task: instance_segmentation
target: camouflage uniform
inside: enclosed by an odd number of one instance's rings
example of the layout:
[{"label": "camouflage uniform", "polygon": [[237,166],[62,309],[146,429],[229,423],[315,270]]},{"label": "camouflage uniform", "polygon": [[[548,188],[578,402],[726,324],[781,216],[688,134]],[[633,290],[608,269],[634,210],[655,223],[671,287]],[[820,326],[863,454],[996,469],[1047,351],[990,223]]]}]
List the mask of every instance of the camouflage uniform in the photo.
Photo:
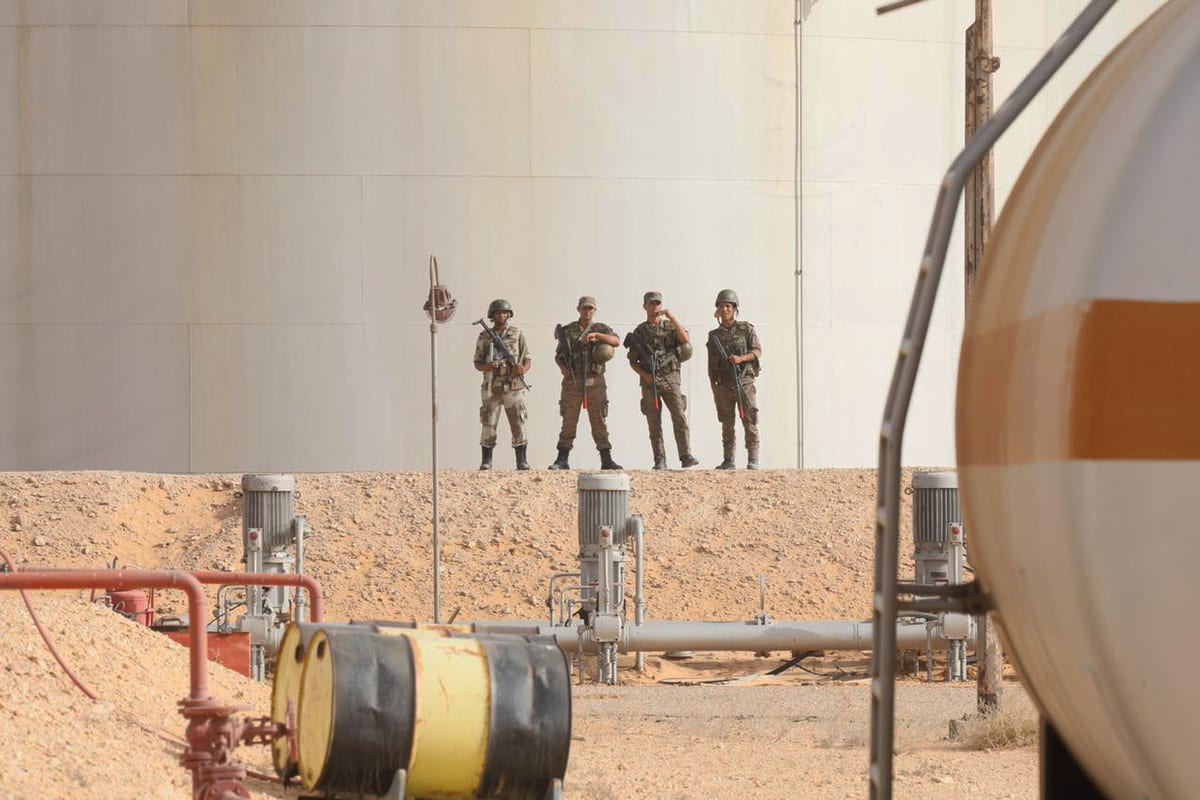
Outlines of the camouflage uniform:
[{"label": "camouflage uniform", "polygon": [[[655,463],[665,462],[666,452],[662,426],[662,406],[670,411],[678,452],[681,458],[690,457],[689,428],[686,416],[687,397],[682,393],[680,367],[677,349],[680,345],[674,324],[662,318],[657,326],[644,321],[636,327],[632,335],[642,341],[657,357],[654,386],[641,383],[641,410],[647,419],[650,439]],[[654,371],[636,347],[629,347],[628,360],[648,372]]]},{"label": "camouflage uniform", "polygon": [[[475,364],[496,363],[496,369],[483,374],[480,416],[482,427],[480,445],[486,448],[494,447],[497,440],[497,429],[501,408],[505,411],[510,425],[513,447],[517,448],[526,444],[525,424],[527,420],[527,409],[525,403],[526,390],[519,376],[511,373],[511,365],[496,351],[490,335],[485,331],[481,331],[476,344],[474,358]],[[519,364],[529,360],[531,356],[523,332],[509,323],[500,337]]]},{"label": "camouflage uniform", "polygon": [[713,340],[719,340],[728,356],[754,353],[756,359],[736,365],[740,380],[745,440],[749,463],[757,466],[759,453],[758,411],[754,381],[760,371],[761,343],[753,324],[737,319],[729,329],[720,325],[708,334],[708,374],[721,427],[725,463],[733,464],[736,445],[736,422],[738,415],[738,392],[733,379],[733,366],[721,356]]},{"label": "camouflage uniform", "polygon": [[[564,364],[572,373],[562,378],[560,401],[562,425],[558,442],[558,449],[569,451],[573,445],[583,401],[586,394],[592,436],[599,451],[612,450],[606,423],[609,408],[605,376],[605,364],[597,362],[589,357],[585,372],[584,361],[592,346],[580,343],[583,331],[578,319],[563,327],[564,334],[572,346],[572,363]],[[587,329],[589,333],[614,335],[613,330],[605,324],[593,322]]]}]

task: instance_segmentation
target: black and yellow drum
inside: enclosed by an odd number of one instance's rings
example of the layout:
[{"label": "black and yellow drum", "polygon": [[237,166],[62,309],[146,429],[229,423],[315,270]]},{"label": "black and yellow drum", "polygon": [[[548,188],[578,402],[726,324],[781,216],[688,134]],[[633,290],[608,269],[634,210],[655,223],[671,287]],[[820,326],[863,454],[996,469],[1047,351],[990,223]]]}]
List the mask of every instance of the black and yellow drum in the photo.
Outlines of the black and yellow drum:
[{"label": "black and yellow drum", "polygon": [[[272,688],[271,705],[271,720],[286,727],[293,727],[296,723],[300,687],[305,653],[313,635],[324,628],[348,628],[348,624],[306,623],[292,623],[286,628],[279,647]],[[280,777],[286,781],[298,775],[296,761],[291,751],[293,744],[288,737],[279,736],[272,743],[272,753],[275,770]]]},{"label": "black and yellow drum", "polygon": [[455,631],[392,628],[386,636],[357,626],[321,626],[306,641],[298,698],[297,769],[304,787],[328,792],[383,794],[399,769],[407,770],[406,795],[419,797],[542,800],[553,780],[564,777],[569,751],[571,714],[567,658],[552,640],[517,636],[474,636]]}]

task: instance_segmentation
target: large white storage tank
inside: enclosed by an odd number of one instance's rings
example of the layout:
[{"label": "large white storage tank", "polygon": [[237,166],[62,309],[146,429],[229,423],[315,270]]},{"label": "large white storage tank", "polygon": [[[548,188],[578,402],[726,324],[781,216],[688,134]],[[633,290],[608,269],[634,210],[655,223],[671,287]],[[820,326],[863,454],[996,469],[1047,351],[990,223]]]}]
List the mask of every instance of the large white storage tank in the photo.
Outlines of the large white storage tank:
[{"label": "large white storage tank", "polygon": [[1196,689],[1197,637],[1186,622],[1196,604],[1200,540],[1195,534],[1195,498],[1200,475],[1200,273],[1195,264],[1200,247],[1195,194],[1200,174],[1200,1],[1174,0],[1136,31],[1099,67],[1063,112],[1027,166],[995,233],[967,321],[959,373],[958,454],[963,507],[971,535],[971,555],[994,598],[1011,648],[1035,695],[1067,743],[1110,798],[1184,798],[1200,796],[1195,757],[1200,734],[1200,693]]},{"label": "large white storage tank", "polygon": [[[533,348],[530,455],[536,467],[551,462],[558,426],[557,377],[550,361],[553,325],[570,319],[578,295],[597,295],[601,318],[624,332],[639,320],[641,292],[659,288],[695,333],[708,330],[716,290],[733,287],[767,347],[759,387],[766,466],[865,466],[874,460],[876,427],[915,259],[940,172],[962,140],[962,38],[972,4],[936,0],[878,19],[870,2],[818,2],[797,37],[794,0],[513,0],[53,0],[0,0],[0,375],[0,469],[110,468],[173,471],[371,470],[429,466],[428,326],[422,311],[428,255],[435,252],[461,311],[440,336],[441,464],[466,468],[478,464],[478,375],[468,365],[477,319],[495,296],[512,300]],[[907,462],[950,463],[961,282],[949,278],[914,404]],[[1005,95],[1083,1],[1010,0],[997,9],[998,97]],[[1068,91],[1155,0],[1124,0],[1039,107],[1001,144],[997,160],[998,199]],[[611,366],[611,418],[615,457],[629,468],[651,463],[633,373],[619,360]],[[695,452],[708,467],[720,460],[720,433],[700,359],[685,369]],[[571,463],[598,464],[584,424]],[[506,430],[496,463],[511,466]],[[797,130],[797,83],[806,99]]]}]

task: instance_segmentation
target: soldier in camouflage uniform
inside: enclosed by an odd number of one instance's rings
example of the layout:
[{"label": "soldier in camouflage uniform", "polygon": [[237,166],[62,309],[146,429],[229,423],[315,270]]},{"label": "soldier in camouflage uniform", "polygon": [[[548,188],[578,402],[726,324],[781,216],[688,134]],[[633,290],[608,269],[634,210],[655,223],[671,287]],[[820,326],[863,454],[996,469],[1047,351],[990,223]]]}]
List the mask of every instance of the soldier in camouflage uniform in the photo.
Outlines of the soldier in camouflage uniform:
[{"label": "soldier in camouflage uniform", "polygon": [[748,455],[747,469],[758,469],[759,455],[758,411],[754,381],[760,371],[761,343],[753,325],[737,319],[739,301],[734,290],[724,289],[718,293],[715,303],[718,326],[708,334],[708,374],[722,431],[724,459],[716,468],[720,470],[735,469],[736,419],[741,416],[745,434],[745,443]]},{"label": "soldier in camouflage uniform", "polygon": [[579,319],[556,329],[557,350],[555,359],[563,376],[560,399],[561,429],[557,447],[557,458],[548,468],[552,470],[570,470],[569,456],[576,434],[581,408],[586,408],[593,438],[601,458],[601,468],[607,470],[623,469],[611,458],[611,445],[606,424],[608,405],[605,375],[605,363],[612,358],[613,350],[621,342],[608,325],[594,321],[597,300],[591,296],[582,296],[577,305]]},{"label": "soldier in camouflage uniform", "polygon": [[507,300],[497,299],[489,305],[487,318],[493,322],[492,331],[499,336],[518,363],[514,365],[508,363],[498,351],[488,330],[482,331],[477,340],[474,356],[474,367],[484,374],[481,393],[482,401],[480,412],[482,460],[479,470],[492,470],[492,457],[497,438],[497,427],[501,410],[505,411],[509,422],[518,470],[529,470],[526,454],[527,443],[525,427],[527,412],[525,401],[526,386],[521,376],[528,372],[532,365],[531,356],[523,332],[508,323],[514,311]]},{"label": "soldier in camouflage uniform", "polygon": [[691,355],[690,334],[671,311],[662,307],[661,292],[645,292],[643,307],[647,317],[625,340],[630,365],[641,379],[641,410],[647,419],[654,460],[654,470],[667,469],[665,442],[662,429],[662,406],[670,411],[676,443],[682,466],[686,468],[700,463],[690,454],[689,429],[686,417],[686,397],[681,391],[680,363]]}]

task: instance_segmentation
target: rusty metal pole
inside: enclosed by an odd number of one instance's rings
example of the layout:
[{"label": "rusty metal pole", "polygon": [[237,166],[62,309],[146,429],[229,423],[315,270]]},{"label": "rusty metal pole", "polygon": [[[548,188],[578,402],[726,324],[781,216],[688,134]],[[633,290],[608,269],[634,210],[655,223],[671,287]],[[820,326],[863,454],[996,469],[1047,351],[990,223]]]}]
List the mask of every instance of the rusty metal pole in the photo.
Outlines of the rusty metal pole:
[{"label": "rusty metal pole", "polygon": [[[992,74],[999,68],[1000,62],[993,52],[992,0],[976,0],[976,19],[966,32],[965,67],[965,140],[970,141],[977,131],[991,118],[993,109]],[[989,150],[968,177],[965,190],[964,221],[964,298],[968,310],[971,292],[990,237],[994,210],[994,171],[993,152]],[[977,640],[977,709],[980,714],[988,714],[998,708],[1002,691],[1002,675],[1003,653],[994,624],[990,624],[987,615],[980,615],[977,620],[980,628]]]},{"label": "rusty metal pole", "polygon": [[437,287],[440,283],[436,256],[431,254],[429,269],[430,286],[429,297],[429,307],[431,342],[431,379],[432,501],[433,589],[433,621],[440,624],[440,554],[438,434],[439,414],[437,396],[437,354],[438,308]]},{"label": "rusty metal pole", "polygon": [[[965,74],[966,93],[965,114],[965,140],[969,141],[982,126],[991,118],[993,109],[992,75],[999,67],[1000,61],[993,53],[992,0],[976,0],[976,20],[966,31]],[[968,177],[965,194],[964,218],[965,222],[965,298],[969,298],[991,232],[994,209],[994,167],[993,154],[990,149]]]}]

